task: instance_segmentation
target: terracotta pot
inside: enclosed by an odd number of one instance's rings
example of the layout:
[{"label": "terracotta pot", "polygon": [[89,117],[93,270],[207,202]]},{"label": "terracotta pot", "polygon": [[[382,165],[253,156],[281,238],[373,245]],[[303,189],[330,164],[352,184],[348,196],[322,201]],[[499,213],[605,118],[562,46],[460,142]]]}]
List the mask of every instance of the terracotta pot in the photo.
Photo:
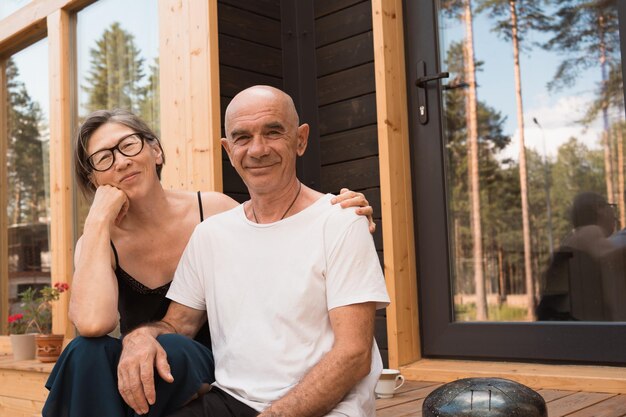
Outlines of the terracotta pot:
[{"label": "terracotta pot", "polygon": [[10,338],[12,349],[13,356],[14,360],[18,361],[25,360],[31,360],[35,358],[35,333],[29,334],[11,334]]},{"label": "terracotta pot", "polygon": [[61,354],[64,339],[64,335],[50,334],[37,334],[35,338],[37,348],[36,351],[36,358],[41,362],[55,362]]}]

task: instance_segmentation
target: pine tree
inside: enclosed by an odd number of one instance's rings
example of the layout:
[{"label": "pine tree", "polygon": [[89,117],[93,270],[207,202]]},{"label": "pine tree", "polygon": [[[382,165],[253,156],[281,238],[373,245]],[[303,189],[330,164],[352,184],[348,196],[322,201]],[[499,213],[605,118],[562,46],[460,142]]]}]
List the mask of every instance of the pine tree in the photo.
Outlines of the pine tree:
[{"label": "pine tree", "polygon": [[530,29],[546,27],[547,17],[542,13],[539,0],[527,0],[522,3],[516,0],[482,0],[476,11],[489,10],[492,17],[498,18],[495,28],[499,35],[511,41],[514,64],[515,95],[516,99],[518,132],[519,132],[519,153],[520,187],[522,211],[522,223],[524,250],[524,266],[529,320],[533,320],[536,303],[535,294],[535,282],[532,269],[531,236],[531,230],[528,197],[528,179],[525,140],[525,129],[521,80],[520,51],[520,45],[526,32]]},{"label": "pine tree", "polygon": [[[452,216],[451,223],[455,265],[455,281],[454,285],[456,293],[475,293],[476,281],[471,279],[472,268],[467,268],[462,259],[474,253],[474,235],[471,226],[471,213],[470,190],[471,178],[468,174],[469,152],[469,145],[466,90],[467,89],[465,63],[464,42],[454,42],[447,48],[446,67],[453,77],[445,89],[445,138],[449,171],[448,182],[451,192],[449,209]],[[501,168],[495,155],[510,143],[510,137],[503,135],[504,125],[506,118],[485,103],[478,101],[476,108],[476,128],[478,141],[479,173],[481,205],[486,207],[481,220],[485,225],[484,244],[488,251],[486,259],[495,259],[499,245],[499,237],[502,229],[508,229],[511,225],[506,225],[501,229],[498,223],[500,216],[498,210],[502,203],[500,198],[490,198],[501,186]],[[503,295],[506,288],[497,281],[491,285],[496,286]],[[483,62],[475,62],[475,70],[480,70]]]},{"label": "pine tree", "polygon": [[[599,66],[601,77],[600,96],[605,89],[609,80],[609,69],[614,62],[619,62],[619,37],[617,7],[617,0],[552,0],[557,8],[554,23],[549,26],[552,36],[544,45],[545,48],[559,52],[565,55],[565,59],[560,64],[552,80],[548,86],[552,89],[567,87],[575,84],[578,74],[583,70]],[[608,102],[602,101],[600,106],[602,115],[603,125],[602,139],[604,154],[604,161],[605,183],[608,201],[613,201],[614,197],[612,165],[608,112]]]},{"label": "pine tree", "polygon": [[47,209],[45,196],[44,165],[43,139],[40,132],[43,118],[40,106],[30,96],[23,82],[19,81],[19,71],[12,59],[8,59],[6,73],[7,79],[8,139],[9,143],[7,156],[9,193],[8,216],[10,224],[35,223],[42,217],[46,217]]},{"label": "pine tree", "polygon": [[445,14],[458,18],[465,25],[465,36],[463,52],[464,56],[464,79],[467,86],[465,91],[468,146],[468,157],[469,198],[471,206],[470,219],[473,242],[473,264],[476,298],[477,320],[482,321],[487,320],[487,304],[483,264],[483,253],[479,171],[478,115],[478,107],[476,73],[476,61],[474,51],[472,0],[444,0],[441,5],[442,10]]},{"label": "pine tree", "polygon": [[140,55],[140,51],[135,45],[134,36],[122,28],[119,23],[114,22],[102,35],[96,42],[96,46],[90,49],[90,63],[91,67],[86,78],[87,84],[82,87],[88,93],[88,100],[86,106],[88,112],[102,109],[123,108],[139,114],[142,101],[146,95],[142,82],[144,76],[143,67],[144,60]]}]

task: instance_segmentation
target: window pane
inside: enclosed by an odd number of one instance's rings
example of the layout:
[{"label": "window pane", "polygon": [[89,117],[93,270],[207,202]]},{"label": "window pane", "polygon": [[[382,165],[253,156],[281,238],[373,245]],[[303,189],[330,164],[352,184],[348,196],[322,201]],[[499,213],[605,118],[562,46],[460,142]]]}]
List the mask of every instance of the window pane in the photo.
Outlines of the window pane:
[{"label": "window pane", "polygon": [[451,74],[444,88],[444,120],[452,285],[456,321],[503,321],[552,320],[626,321],[626,281],[618,225],[626,220],[623,147],[624,137],[624,100],[618,24],[617,1],[598,2],[567,0],[558,2],[439,1],[441,66]]},{"label": "window pane", "polygon": [[33,0],[0,0],[0,19],[6,17],[27,4]]},{"label": "window pane", "polygon": [[30,286],[37,287],[50,284],[50,259],[49,236],[50,215],[49,194],[49,147],[48,110],[49,97],[48,92],[48,53],[47,40],[45,39],[10,57],[7,62],[8,128],[9,132],[7,157],[8,175],[8,203],[7,210],[8,228],[9,303],[10,315],[19,311],[18,294]]},{"label": "window pane", "polygon": [[[101,0],[79,12],[77,18],[78,113],[80,123],[93,110],[123,108],[140,115],[158,135],[160,129],[159,106],[158,17],[157,2],[152,0]],[[88,203],[83,200],[82,196],[77,196],[77,233],[82,234],[82,225],[88,209]]]}]

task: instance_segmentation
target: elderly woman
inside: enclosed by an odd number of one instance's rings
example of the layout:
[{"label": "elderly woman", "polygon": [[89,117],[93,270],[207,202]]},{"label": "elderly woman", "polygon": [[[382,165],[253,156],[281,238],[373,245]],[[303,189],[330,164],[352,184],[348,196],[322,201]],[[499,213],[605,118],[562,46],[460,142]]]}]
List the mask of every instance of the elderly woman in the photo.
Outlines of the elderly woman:
[{"label": "elderly woman", "polygon": [[[154,381],[144,381],[144,388],[148,394],[139,410],[133,410],[126,405],[124,398],[128,393],[117,393],[118,380],[125,375],[118,375],[117,365],[122,349],[122,340],[106,336],[119,324],[122,335],[143,323],[161,320],[171,301],[165,297],[181,255],[196,225],[207,217],[235,207],[238,203],[222,193],[165,190],[160,183],[160,173],[166,158],[157,137],[141,119],[125,110],[101,111],[90,114],[80,128],[75,142],[75,171],[78,184],[87,196],[94,197],[75,251],[75,268],[69,314],[80,335],[70,343],[57,363],[46,385],[50,392],[43,411],[44,416],[83,416],[90,415],[131,416],[137,413],[152,416],[166,415],[209,388],[214,379],[208,327],[204,326],[193,341],[176,335],[159,339],[171,368],[171,374],[157,376]],[[334,200],[345,207],[360,206],[356,213],[371,216],[372,210],[362,194],[345,190]]]}]

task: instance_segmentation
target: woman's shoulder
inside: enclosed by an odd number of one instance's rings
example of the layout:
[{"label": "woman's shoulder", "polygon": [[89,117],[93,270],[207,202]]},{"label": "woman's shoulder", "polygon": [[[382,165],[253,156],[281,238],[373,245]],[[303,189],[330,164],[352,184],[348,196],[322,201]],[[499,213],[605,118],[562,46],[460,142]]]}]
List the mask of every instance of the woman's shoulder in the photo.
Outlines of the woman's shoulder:
[{"label": "woman's shoulder", "polygon": [[209,191],[207,192],[202,192],[201,195],[202,202],[205,218],[231,209],[239,205],[239,203],[230,197],[220,192]]},{"label": "woman's shoulder", "polygon": [[[200,193],[204,218],[226,211],[235,207],[239,204],[230,197],[222,193],[213,191],[204,191]],[[190,191],[168,190],[167,193],[169,198],[184,204],[189,207],[198,205],[198,192]]]}]

